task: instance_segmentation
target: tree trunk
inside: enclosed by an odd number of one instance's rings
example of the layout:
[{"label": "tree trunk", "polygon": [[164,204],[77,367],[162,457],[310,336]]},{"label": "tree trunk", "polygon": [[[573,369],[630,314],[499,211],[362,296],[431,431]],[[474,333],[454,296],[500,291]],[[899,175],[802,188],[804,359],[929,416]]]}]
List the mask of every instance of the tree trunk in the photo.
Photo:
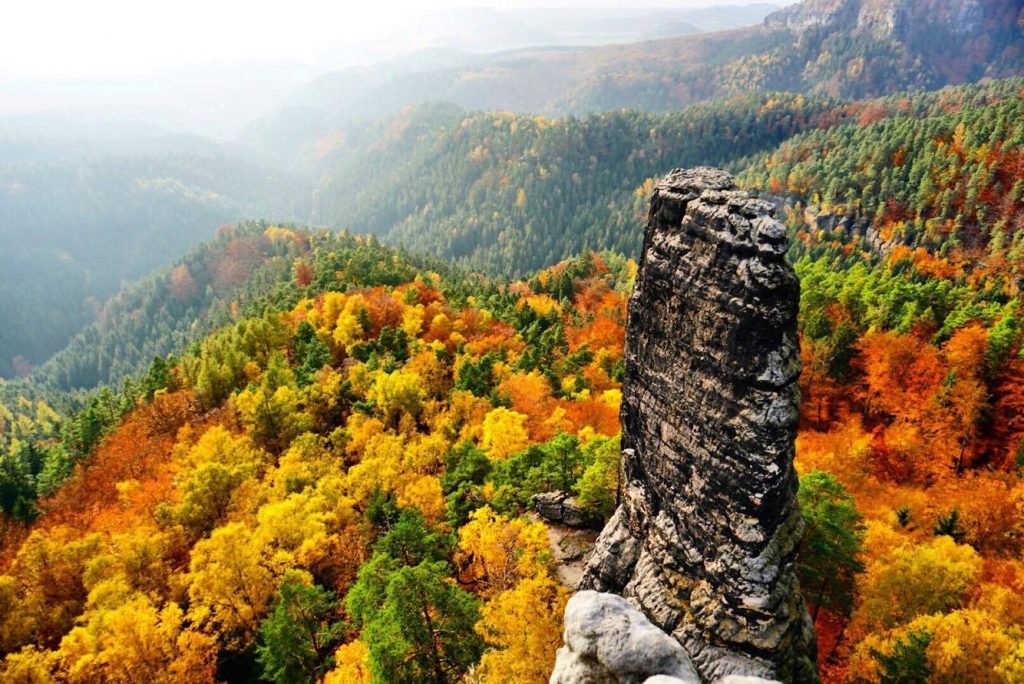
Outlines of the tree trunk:
[{"label": "tree trunk", "polygon": [[822,582],[820,587],[814,604],[814,608],[812,614],[812,621],[816,627],[817,625],[818,617],[826,586],[826,582]]},{"label": "tree trunk", "polygon": [[422,613],[431,639],[430,643],[433,663],[433,668],[437,684],[446,684],[446,679],[441,664],[441,657],[437,642],[437,634],[429,614],[429,607],[424,599],[422,605]]},{"label": "tree trunk", "polygon": [[964,456],[966,445],[966,440],[961,439],[960,442],[960,448],[956,464],[956,474],[960,475],[962,471],[963,456]]}]

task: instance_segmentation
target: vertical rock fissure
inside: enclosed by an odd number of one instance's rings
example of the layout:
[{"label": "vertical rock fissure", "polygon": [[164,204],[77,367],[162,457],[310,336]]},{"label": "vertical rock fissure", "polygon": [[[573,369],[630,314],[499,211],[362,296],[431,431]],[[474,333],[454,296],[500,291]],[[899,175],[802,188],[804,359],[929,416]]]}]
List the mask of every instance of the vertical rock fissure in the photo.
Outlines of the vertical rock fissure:
[{"label": "vertical rock fissure", "polygon": [[622,413],[622,444],[626,480],[623,502],[601,534],[578,588],[621,594],[682,645],[703,681],[737,673],[794,682],[815,682],[814,633],[796,580],[795,559],[803,524],[796,501],[797,479],[792,463],[799,405],[799,348],[796,325],[800,285],[786,258],[786,228],[773,218],[773,207],[737,189],[731,176],[716,169],[700,168],[672,171],[654,191],[636,286],[629,303]]}]

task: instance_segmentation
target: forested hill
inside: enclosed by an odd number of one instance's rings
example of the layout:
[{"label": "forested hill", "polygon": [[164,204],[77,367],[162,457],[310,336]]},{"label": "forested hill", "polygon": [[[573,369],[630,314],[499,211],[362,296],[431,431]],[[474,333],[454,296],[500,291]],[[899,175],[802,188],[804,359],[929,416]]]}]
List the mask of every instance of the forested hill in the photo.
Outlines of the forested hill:
[{"label": "forested hill", "polygon": [[[984,209],[988,217],[1012,219],[1012,207],[985,201],[1013,189],[1021,79],[847,103],[825,99],[775,94],[739,96],[664,115],[623,112],[555,119],[511,114],[464,114],[442,105],[412,108],[363,135],[368,142],[358,147],[354,138],[324,164],[325,177],[315,195],[317,219],[335,227],[371,232],[395,243],[474,267],[509,274],[520,274],[589,248],[609,248],[636,255],[640,239],[639,224],[649,180],[678,165],[711,163],[743,171],[745,183],[772,193],[786,193],[801,203],[825,201],[832,207],[856,196],[846,210],[870,220],[885,221],[879,210],[884,197],[898,216],[935,200],[921,179],[940,185],[963,177],[961,193],[945,192],[944,216],[969,228],[978,222],[977,210]],[[959,124],[967,130],[974,154],[950,147]],[[936,230],[935,212],[929,208],[924,216]],[[913,125],[926,119],[927,133]],[[890,164],[894,157],[908,163]]]},{"label": "forested hill", "polygon": [[293,278],[305,278],[309,266],[304,263],[315,237],[312,233],[261,223],[222,226],[215,239],[201,245],[173,264],[125,287],[100,308],[95,321],[73,336],[67,346],[33,371],[28,380],[33,386],[49,391],[91,389],[100,385],[118,386],[125,377],[138,376],[145,372],[154,358],[177,354],[215,328],[227,323]]},{"label": "forested hill", "polygon": [[[975,86],[952,88],[934,93],[896,96],[866,103],[856,120],[833,128],[807,132],[790,138],[769,155],[755,158],[744,173],[744,183],[776,195],[787,195],[804,204],[813,204],[819,216],[815,223],[826,231],[808,238],[828,240],[853,238],[848,229],[853,222],[876,229],[875,249],[902,246],[949,259],[955,269],[991,269],[998,280],[1024,276],[1024,234],[1019,229],[1024,210],[1024,79],[1012,79]],[[793,216],[799,225],[805,217]]]},{"label": "forested hill", "polygon": [[663,115],[624,111],[582,117],[551,118],[510,114],[465,114],[445,104],[413,107],[375,127],[362,128],[323,160],[324,177],[314,197],[317,219],[335,228],[374,233],[384,240],[477,269],[517,276],[587,249],[611,249],[635,256],[638,252],[645,201],[654,180],[676,165],[721,164],[741,174],[744,184],[789,203],[850,217],[849,221],[881,231],[876,242],[925,247],[938,254],[952,246],[984,250],[992,239],[997,251],[1013,246],[1012,226],[1020,206],[1018,155],[1023,79],[1014,79],[850,102],[788,94],[742,95]]},{"label": "forested hill", "polygon": [[657,113],[736,93],[780,90],[855,99],[880,96],[910,89],[926,89],[1022,74],[1024,64],[1023,0],[808,0],[769,16],[761,25],[721,32],[631,44],[584,48],[534,48],[493,55],[435,59],[427,55],[403,62],[349,69],[324,76],[298,91],[277,115],[252,127],[249,138],[290,155],[342,123],[394,113],[407,104],[442,99],[470,109],[580,115],[624,107]]},{"label": "forested hill", "polygon": [[466,115],[444,106],[413,107],[382,125],[361,149],[350,144],[324,163],[325,177],[315,195],[316,219],[335,228],[372,233],[390,242],[474,268],[518,276],[589,248],[608,248],[635,255],[641,238],[637,220],[653,178],[678,165],[721,164],[771,148],[799,131],[840,124],[856,110],[836,101],[791,94],[742,95],[666,115],[624,111],[556,119],[507,113]]},{"label": "forested hill", "polygon": [[[380,65],[326,77],[300,92],[270,120],[254,124],[245,140],[259,151],[184,136],[163,138],[153,130],[122,133],[116,144],[76,141],[63,124],[18,134],[5,123],[0,148],[0,236],[8,247],[0,257],[0,346],[0,378],[25,373],[64,346],[121,285],[167,263],[214,233],[218,225],[250,218],[307,220],[315,204],[317,222],[375,234],[476,267],[523,273],[590,246],[607,245],[633,252],[637,243],[632,214],[606,208],[626,206],[630,192],[672,166],[701,163],[730,164],[736,157],[764,151],[796,132],[830,126],[815,115],[833,107],[821,97],[855,98],[1021,73],[1023,1],[814,0],[773,15],[762,25],[698,36],[592,48],[536,48],[497,55]],[[526,116],[464,115],[457,107],[582,117],[553,122]],[[404,106],[425,101],[447,101],[454,104],[413,107],[418,114],[399,113]],[[646,115],[592,114],[621,107],[643,110]],[[369,118],[396,113],[388,132]],[[753,95],[749,92],[790,91],[809,97]],[[311,178],[323,179],[311,200]],[[691,109],[683,108],[715,98],[725,99]]]},{"label": "forested hill", "polygon": [[373,238],[256,221],[221,227],[215,239],[202,244],[171,265],[125,287],[101,307],[96,320],[74,335],[66,346],[24,378],[0,383],[0,403],[14,404],[19,395],[46,402],[65,412],[82,407],[92,391],[103,386],[121,389],[125,381],[130,384],[149,371],[154,358],[176,357],[191,348],[210,332],[241,318],[258,315],[268,308],[278,308],[292,301],[298,288],[308,286],[314,277],[314,264],[320,262],[322,271],[330,263],[333,276],[363,283],[386,283],[417,268],[448,274],[456,271],[445,264],[384,247]]},{"label": "forested hill", "polygon": [[[558,489],[574,493],[584,513],[600,523],[614,510],[622,480],[618,440],[626,301],[637,266],[621,256],[586,254],[512,284],[436,274],[375,241],[323,235],[300,270],[257,310],[245,312],[175,359],[161,360],[121,392],[99,391],[79,414],[62,418],[42,404],[19,400],[0,408],[0,681],[163,681],[167,682],[262,681],[372,684],[459,681],[470,674],[485,684],[543,684],[550,675],[568,591],[561,583],[545,523],[528,516],[534,494]],[[819,633],[819,662],[826,681],[916,681],[1017,682],[1024,673],[1018,593],[1024,579],[1021,503],[1024,499],[1024,362],[1018,305],[1003,283],[988,285],[897,253],[884,259],[827,242],[801,242],[796,267],[801,279],[802,406],[796,460],[806,530],[797,571]]]},{"label": "forested hill", "polygon": [[[444,103],[414,107],[382,123],[364,124],[323,160],[324,178],[314,196],[319,219],[335,228],[373,234],[414,251],[504,275],[519,275],[589,249],[609,249],[636,256],[645,206],[653,180],[673,166],[713,163],[742,171],[742,182],[796,206],[810,206],[821,216],[812,227],[802,212],[790,213],[792,227],[809,241],[849,243],[854,225],[873,228],[875,240],[861,248],[876,251],[883,245],[922,249],[970,272],[983,265],[1006,278],[1019,277],[1024,239],[1013,229],[1024,206],[1020,154],[1023,80],[1014,79],[857,102],[774,94],[739,96],[670,114],[623,112],[555,119],[514,114],[469,114]],[[228,231],[175,266],[132,287],[93,312],[97,319],[32,376],[35,384],[52,389],[91,388],[142,371],[153,358],[183,348],[200,333],[229,319],[232,303],[241,309],[276,282],[291,278],[303,245],[268,238],[258,226]],[[55,275],[50,282],[53,296],[61,292]]]}]

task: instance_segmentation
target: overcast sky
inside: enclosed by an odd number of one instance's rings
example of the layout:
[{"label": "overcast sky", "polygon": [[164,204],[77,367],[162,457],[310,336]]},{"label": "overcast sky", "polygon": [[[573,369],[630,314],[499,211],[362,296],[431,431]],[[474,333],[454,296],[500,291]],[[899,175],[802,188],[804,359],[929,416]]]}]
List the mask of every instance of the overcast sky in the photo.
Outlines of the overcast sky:
[{"label": "overcast sky", "polygon": [[[479,2],[449,0],[279,0],[11,0],[5,3],[0,22],[0,76],[31,78],[105,77],[146,73],[161,68],[262,59],[292,59],[310,63],[326,48],[352,41],[362,42],[387,33],[390,27],[428,13],[465,6],[484,5],[500,8],[564,6],[647,7],[691,7],[732,4],[748,4],[756,0],[631,0],[617,3],[604,0],[494,0]],[[790,4],[785,0],[774,0],[776,4]]]}]

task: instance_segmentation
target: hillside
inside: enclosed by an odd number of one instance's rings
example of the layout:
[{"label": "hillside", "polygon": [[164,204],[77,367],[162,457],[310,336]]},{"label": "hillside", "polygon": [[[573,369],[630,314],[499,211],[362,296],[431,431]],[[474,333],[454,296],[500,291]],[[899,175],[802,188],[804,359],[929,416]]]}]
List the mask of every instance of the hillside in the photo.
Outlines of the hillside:
[{"label": "hillside", "polygon": [[199,139],[178,137],[95,140],[35,137],[12,133],[0,142],[0,234],[6,247],[0,257],[0,322],[0,377],[9,377],[41,363],[66,344],[71,335],[95,319],[102,302],[115,293],[124,282],[140,278],[214,235],[218,226],[248,218],[304,218],[308,209],[306,184],[293,174],[265,163],[248,151]]},{"label": "hillside", "polygon": [[415,102],[446,100],[467,109],[577,115],[626,107],[657,113],[736,93],[783,91],[857,99],[879,96],[910,89],[931,89],[976,81],[982,77],[1001,78],[1024,73],[1024,25],[1020,21],[1024,0],[809,0],[771,14],[759,25],[699,35],[595,47],[536,47],[483,56],[424,55],[413,59],[338,71],[321,77],[299,90],[280,112],[253,129],[251,137],[279,150],[307,147],[340,124],[389,114]]},{"label": "hillside", "polygon": [[[82,133],[61,118],[0,123],[0,417],[0,682],[16,684],[548,684],[624,683],[672,670],[684,680],[712,682],[733,670],[808,684],[1018,684],[1024,676],[1024,0],[804,0],[752,26],[696,35],[676,20],[728,21],[712,13],[660,10],[649,41],[587,47],[588,35],[648,35],[639,14],[577,10],[463,11],[396,35],[442,44],[399,60],[343,70],[300,89],[277,116],[254,124],[239,145],[103,122]],[[444,43],[445,34],[471,44],[520,40],[524,49],[472,56]],[[536,47],[554,36],[571,36],[574,47]]]},{"label": "hillside", "polygon": [[889,255],[918,251],[922,267],[933,256],[948,261],[948,269],[935,272],[946,277],[968,274],[977,281],[988,277],[995,288],[1002,282],[1015,296],[1024,270],[1024,238],[1017,228],[1024,209],[1024,167],[1020,149],[1024,138],[1024,80],[1012,79],[979,86],[952,88],[930,94],[894,97],[866,103],[856,120],[833,128],[796,135],[767,156],[755,158],[743,174],[745,184],[809,207],[811,211],[794,213],[790,219],[805,239],[814,242],[856,242],[864,249]]},{"label": "hillside", "polygon": [[[511,663],[533,678],[548,666],[547,658],[526,658],[529,643],[510,623],[517,600],[537,610],[526,639],[554,636],[565,592],[553,581],[544,527],[516,515],[535,491],[580,480],[596,510],[607,508],[617,429],[614,369],[621,350],[622,295],[609,288],[629,276],[626,263],[574,265],[594,299],[589,322],[563,317],[556,301],[541,293],[524,299],[475,279],[447,283],[406,263],[397,255],[365,241],[351,249],[325,243],[317,252],[308,285],[292,284],[301,297],[266,315],[241,320],[216,333],[174,365],[109,404],[122,419],[104,423],[109,434],[58,491],[41,502],[31,536],[11,526],[4,538],[7,571],[0,586],[24,588],[0,603],[3,652],[21,651],[3,662],[5,678],[54,671],[74,679],[102,679],[117,673],[165,672],[170,681],[245,680],[282,666],[294,682],[336,666],[335,681],[361,681],[366,650],[397,675],[416,680],[437,665],[453,676],[479,660],[485,641],[472,627],[488,614],[488,642],[497,645],[479,666],[501,675]],[[6,513],[32,518],[26,487],[43,471],[46,483],[73,435],[57,440],[41,435],[42,470],[6,456],[2,493],[23,492]],[[303,654],[284,642],[265,653],[261,646],[275,629],[293,629],[287,612],[293,604],[330,623],[319,655]],[[397,597],[401,587],[426,591],[421,609],[440,610],[426,637],[396,651],[381,619],[421,620]],[[163,634],[159,653],[137,660],[136,641],[109,629],[117,623],[132,631],[148,625]],[[139,575],[117,561],[102,576],[81,574],[110,551],[129,564],[137,551],[150,558]],[[95,592],[100,585],[128,593],[101,609]],[[173,607],[178,585],[191,597],[188,615]],[[501,495],[484,509],[468,503],[496,490]],[[334,651],[359,628],[366,632],[363,642]],[[44,595],[45,587],[60,587],[60,610]],[[374,269],[345,272],[364,257]],[[23,457],[33,446],[27,436],[16,447]],[[347,593],[345,614],[357,622],[343,622],[339,599]],[[444,646],[430,655],[431,634]],[[106,544],[116,536],[127,555]],[[256,537],[246,529],[262,519]],[[232,547],[245,557],[223,556]]]},{"label": "hillside", "polygon": [[[180,356],[197,353],[199,343],[212,332],[237,320],[258,317],[296,302],[302,292],[322,291],[329,283],[375,285],[400,283],[430,262],[385,248],[372,239],[253,223],[223,229],[214,241],[202,245],[170,267],[128,287],[105,304],[105,315],[73,338],[72,342],[26,379],[0,382],[0,470],[7,479],[0,486],[0,507],[9,516],[26,521],[36,515],[35,499],[53,491],[76,464],[128,413],[173,379],[170,372]],[[444,265],[429,264],[445,273]]]},{"label": "hillside", "polygon": [[[152,127],[76,126],[67,121],[3,122],[0,144],[0,234],[18,259],[0,257],[0,286],[9,294],[0,304],[0,377],[24,374],[67,344],[123,283],[140,277],[212,235],[218,225],[250,218],[315,220],[330,226],[366,232],[476,268],[520,275],[588,247],[608,246],[636,254],[638,240],[628,193],[672,166],[705,163],[735,165],[736,158],[761,152],[802,130],[841,122],[844,112],[822,96],[852,99],[1020,73],[1022,2],[897,0],[805,2],[773,14],[757,26],[686,37],[596,47],[538,48],[473,57],[440,50],[402,60],[345,70],[310,84],[282,106],[278,116],[254,124],[245,137],[250,149],[191,137],[162,135]],[[514,112],[516,132],[488,133],[488,114],[457,114],[459,108]],[[380,212],[382,198],[391,179],[404,188],[392,211]],[[621,107],[641,109],[643,116],[596,113]],[[815,96],[806,101],[767,92],[791,91]],[[774,97],[792,117],[763,108]],[[839,117],[825,123],[814,117],[828,107]],[[543,115],[545,130],[531,123],[524,111]],[[543,236],[526,249],[529,258],[513,266],[531,237]],[[455,104],[426,107],[410,103],[443,100]],[[656,128],[658,139],[645,138],[643,127]],[[715,97],[715,104],[676,111]],[[582,154],[575,142],[604,154]],[[521,189],[525,204],[510,213]],[[565,160],[557,146],[573,143]],[[537,183],[541,170],[552,180]]]},{"label": "hillside", "polygon": [[820,206],[860,227],[873,226],[878,244],[895,241],[939,253],[956,246],[962,258],[971,259],[992,240],[1001,257],[1019,264],[1011,227],[1020,208],[1017,158],[1022,80],[1009,79],[980,85],[953,87],[930,93],[910,93],[853,102],[780,94],[736,96],[665,115],[624,112],[558,118],[505,114],[465,114],[447,104],[410,108],[382,125],[358,127],[322,159],[323,177],[315,194],[315,217],[330,226],[375,234],[387,241],[474,268],[516,276],[587,249],[610,249],[637,256],[644,199],[652,181],[674,165],[714,163],[739,171],[745,184],[791,204]]},{"label": "hillside", "polygon": [[125,377],[138,376],[146,371],[154,358],[177,354],[212,330],[225,324],[283,284],[295,278],[315,236],[265,224],[242,224],[221,227],[215,239],[200,246],[167,268],[160,269],[146,278],[126,286],[98,309],[96,320],[74,335],[65,347],[32,372],[26,380],[34,386],[48,390],[63,391],[94,388],[100,385],[118,386]]},{"label": "hillside", "polygon": [[[636,265],[611,255],[588,255],[505,286],[474,276],[438,276],[370,240],[336,243],[328,236],[305,256],[310,271],[286,283],[265,306],[219,329],[177,359],[158,363],[122,393],[100,392],[75,416],[65,420],[33,402],[14,402],[4,413],[0,502],[6,515],[0,582],[0,639],[4,677],[96,681],[118,672],[175,682],[272,680],[301,681],[326,673],[328,682],[428,681],[438,666],[450,682],[472,667],[486,682],[544,682],[552,664],[566,591],[555,581],[544,526],[527,518],[532,494],[553,489],[575,491],[589,515],[606,518],[617,501],[619,408],[626,298]],[[907,642],[938,678],[963,681],[993,678],[1017,665],[1013,651],[1021,622],[1012,597],[1021,581],[1019,515],[1024,374],[1019,317],[1007,293],[895,256],[886,261],[824,243],[800,243],[802,404],[796,462],[810,526],[800,572],[818,626],[820,663],[829,681],[844,681],[848,673],[886,673]],[[846,555],[816,549],[840,539]],[[987,648],[965,651],[963,633]]]},{"label": "hillside", "polygon": [[363,135],[367,143],[353,143],[357,136],[346,137],[345,145],[323,160],[324,177],[316,191],[315,218],[335,228],[372,233],[389,242],[473,268],[509,275],[521,275],[592,247],[636,254],[641,236],[637,226],[651,179],[677,164],[722,163],[767,150],[800,131],[842,122],[848,114],[846,107],[835,101],[792,95],[769,94],[734,97],[671,114],[650,114],[628,111],[560,118],[507,114],[465,114],[444,105],[413,107]]}]

